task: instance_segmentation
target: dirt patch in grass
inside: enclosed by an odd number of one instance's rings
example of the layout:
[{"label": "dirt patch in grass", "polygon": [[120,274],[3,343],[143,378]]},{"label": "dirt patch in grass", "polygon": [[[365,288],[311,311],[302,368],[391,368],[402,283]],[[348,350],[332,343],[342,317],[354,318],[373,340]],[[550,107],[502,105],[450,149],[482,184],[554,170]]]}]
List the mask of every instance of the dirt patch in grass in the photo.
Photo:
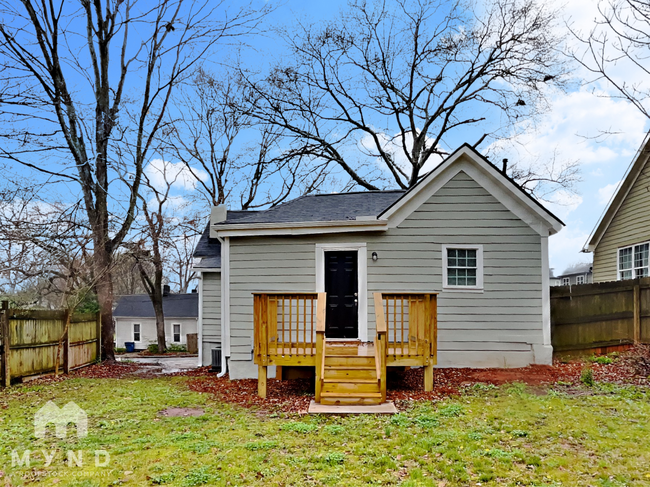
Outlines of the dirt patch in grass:
[{"label": "dirt patch in grass", "polygon": [[161,411],[157,414],[164,417],[196,417],[204,415],[205,411],[201,408],[176,407],[172,407]]}]

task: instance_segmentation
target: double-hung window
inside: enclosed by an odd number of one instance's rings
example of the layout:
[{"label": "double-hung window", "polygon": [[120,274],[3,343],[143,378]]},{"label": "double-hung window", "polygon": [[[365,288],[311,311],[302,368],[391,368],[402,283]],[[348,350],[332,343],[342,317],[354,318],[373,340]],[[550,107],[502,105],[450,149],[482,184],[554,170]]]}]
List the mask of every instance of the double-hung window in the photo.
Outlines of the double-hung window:
[{"label": "double-hung window", "polygon": [[649,262],[650,243],[644,243],[618,249],[618,279],[623,280],[650,276]]},{"label": "double-hung window", "polygon": [[581,276],[576,276],[576,284],[584,284],[585,282],[585,276],[583,275],[579,275]]},{"label": "double-hung window", "polygon": [[570,285],[570,278],[566,277],[567,278],[562,278],[562,285],[565,286]]},{"label": "double-hung window", "polygon": [[173,342],[178,343],[182,342],[181,341],[181,325],[179,324],[173,324]]},{"label": "double-hung window", "polygon": [[483,250],[481,245],[443,245],[443,288],[450,290],[483,290]]},{"label": "double-hung window", "polygon": [[141,325],[137,323],[133,323],[133,341],[136,342],[140,342],[141,340]]}]

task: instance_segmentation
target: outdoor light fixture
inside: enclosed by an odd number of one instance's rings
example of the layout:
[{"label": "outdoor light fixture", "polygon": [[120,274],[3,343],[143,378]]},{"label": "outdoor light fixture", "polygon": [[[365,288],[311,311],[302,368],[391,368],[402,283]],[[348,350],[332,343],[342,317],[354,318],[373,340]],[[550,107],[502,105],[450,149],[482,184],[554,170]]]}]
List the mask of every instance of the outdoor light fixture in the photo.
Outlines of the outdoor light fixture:
[{"label": "outdoor light fixture", "polygon": [[372,259],[375,263],[378,259],[378,255],[377,252],[372,252]]}]

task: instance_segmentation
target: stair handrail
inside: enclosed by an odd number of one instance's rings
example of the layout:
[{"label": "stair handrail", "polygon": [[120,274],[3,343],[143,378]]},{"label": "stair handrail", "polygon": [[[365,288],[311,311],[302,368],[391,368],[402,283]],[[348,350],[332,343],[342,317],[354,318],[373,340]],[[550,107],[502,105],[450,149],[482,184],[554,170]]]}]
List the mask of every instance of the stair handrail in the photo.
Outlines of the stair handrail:
[{"label": "stair handrail", "polygon": [[376,323],[375,352],[376,372],[382,397],[381,400],[383,403],[386,399],[387,363],[387,328],[383,304],[383,297],[381,292],[375,292],[374,296]]},{"label": "stair handrail", "polygon": [[315,398],[316,402],[320,402],[324,375],[325,363],[325,344],[326,312],[326,293],[319,291],[317,299],[317,311],[316,334],[316,356],[315,360],[316,364]]}]

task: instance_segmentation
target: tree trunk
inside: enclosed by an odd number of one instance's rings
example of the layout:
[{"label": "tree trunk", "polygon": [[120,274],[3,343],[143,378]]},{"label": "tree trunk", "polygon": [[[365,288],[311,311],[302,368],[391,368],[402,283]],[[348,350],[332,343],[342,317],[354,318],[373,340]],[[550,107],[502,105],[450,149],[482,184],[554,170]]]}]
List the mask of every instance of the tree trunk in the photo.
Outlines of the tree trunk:
[{"label": "tree trunk", "polygon": [[101,340],[102,360],[115,360],[114,352],[115,326],[112,315],[114,298],[111,268],[113,257],[112,252],[106,246],[102,240],[96,235],[94,239],[94,247],[93,260],[95,275],[95,285],[101,316]]},{"label": "tree trunk", "polygon": [[162,300],[163,298],[161,294],[160,296],[156,296],[153,300],[154,309],[156,320],[157,341],[158,345],[158,353],[166,353],[166,344],[165,327],[163,307]]}]

